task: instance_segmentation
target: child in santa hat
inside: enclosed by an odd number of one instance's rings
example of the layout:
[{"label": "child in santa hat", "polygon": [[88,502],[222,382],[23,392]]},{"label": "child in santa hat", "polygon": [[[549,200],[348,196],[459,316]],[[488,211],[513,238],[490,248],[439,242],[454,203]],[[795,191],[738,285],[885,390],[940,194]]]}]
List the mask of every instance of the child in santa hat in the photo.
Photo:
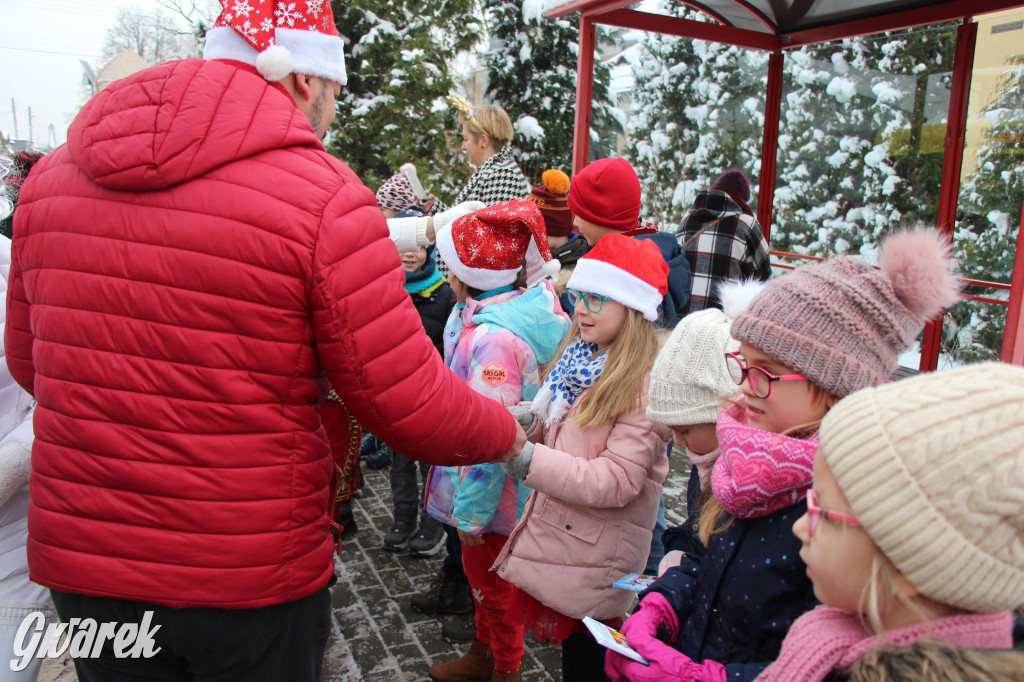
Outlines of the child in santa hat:
[{"label": "child in santa hat", "polygon": [[643,240],[653,241],[669,268],[668,285],[659,309],[658,323],[665,328],[673,328],[681,318],[688,304],[691,284],[691,270],[685,254],[673,235],[659,231],[656,226],[641,221],[641,186],[635,171],[629,162],[622,158],[604,158],[589,164],[572,178],[567,204],[573,215],[573,225],[593,247],[606,235],[623,234]]},{"label": "child in santa hat", "polygon": [[[499,204],[460,218],[438,233],[436,247],[449,268],[448,280],[459,302],[448,321],[444,334],[445,360],[449,367],[479,392],[512,406],[533,398],[540,382],[540,366],[552,359],[570,324],[550,283],[544,281],[526,290],[512,287],[525,260],[540,259],[547,274],[557,273],[558,262],[551,258],[539,209],[531,201],[520,199]],[[477,635],[466,655],[430,667],[430,675],[433,680],[518,679],[523,651],[523,626],[504,617],[512,586],[490,569],[521,513],[529,491],[520,481],[507,477],[498,463],[458,467],[433,467],[429,475],[426,509],[431,516],[456,530],[462,545],[463,565],[475,600]]]},{"label": "child in santa hat", "polygon": [[498,574],[518,587],[510,618],[530,628],[539,640],[563,647],[563,680],[602,680],[604,650],[580,625],[585,615],[616,625],[633,598],[632,593],[612,588],[613,582],[627,573],[644,569],[663,485],[668,471],[667,447],[672,435],[667,426],[654,425],[645,414],[650,370],[658,350],[654,322],[667,285],[667,267],[653,243],[610,234],[578,261],[567,288],[575,306],[575,321],[556,361],[529,409],[512,408],[530,439],[520,455],[504,466],[507,473],[534,489],[520,522],[494,564]]}]

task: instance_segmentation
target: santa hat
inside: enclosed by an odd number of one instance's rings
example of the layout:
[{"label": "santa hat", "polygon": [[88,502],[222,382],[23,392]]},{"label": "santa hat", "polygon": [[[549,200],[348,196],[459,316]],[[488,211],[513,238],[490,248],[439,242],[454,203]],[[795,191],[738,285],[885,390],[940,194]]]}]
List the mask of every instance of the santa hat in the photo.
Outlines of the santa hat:
[{"label": "santa hat", "polygon": [[669,268],[654,241],[635,239],[624,235],[612,234],[601,238],[589,252],[578,260],[575,268],[567,284],[567,288],[609,297],[627,307],[641,312],[645,319],[652,321],[658,320],[658,309],[668,289],[668,279]]},{"label": "santa hat", "polygon": [[622,158],[604,158],[591,163],[573,177],[567,205],[574,214],[596,225],[625,232],[638,228],[641,209],[641,186],[635,171],[628,161]]},{"label": "santa hat", "polygon": [[546,237],[543,218],[537,206],[527,199],[516,199],[479,210],[458,219],[438,232],[436,239],[437,250],[451,272],[468,286],[485,291],[513,283],[528,256],[543,259],[543,272],[551,277],[560,270],[560,263],[552,258]]},{"label": "santa hat", "polygon": [[281,80],[291,73],[301,73],[344,84],[347,80],[344,60],[343,41],[335,25],[330,0],[299,0],[292,2],[268,0],[220,0],[223,9],[214,26],[206,33],[203,59],[227,59],[240,61],[255,66],[260,74],[269,81],[274,82]]},{"label": "santa hat", "polygon": [[542,181],[543,185],[532,189],[529,199],[537,204],[543,216],[547,234],[552,237],[568,237],[573,231],[573,214],[568,205],[568,194],[570,186],[570,179],[563,171],[555,169],[548,169],[542,175]]}]

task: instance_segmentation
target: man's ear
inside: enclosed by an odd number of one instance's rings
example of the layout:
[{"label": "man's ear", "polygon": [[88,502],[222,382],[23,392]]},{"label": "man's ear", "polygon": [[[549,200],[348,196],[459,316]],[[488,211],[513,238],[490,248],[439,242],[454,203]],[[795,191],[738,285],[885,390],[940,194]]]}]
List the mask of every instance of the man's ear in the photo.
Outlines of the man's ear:
[{"label": "man's ear", "polygon": [[310,83],[312,76],[298,73],[292,73],[287,77],[292,87],[287,89],[292,90],[293,96],[307,102],[312,100],[313,95],[311,90]]}]

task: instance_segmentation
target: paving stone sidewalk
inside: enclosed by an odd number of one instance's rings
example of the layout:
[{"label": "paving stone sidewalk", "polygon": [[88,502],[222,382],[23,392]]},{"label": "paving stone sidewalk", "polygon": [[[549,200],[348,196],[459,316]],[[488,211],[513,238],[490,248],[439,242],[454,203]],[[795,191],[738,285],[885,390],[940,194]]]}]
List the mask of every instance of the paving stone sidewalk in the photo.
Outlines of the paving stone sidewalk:
[{"label": "paving stone sidewalk", "polygon": [[[359,533],[343,542],[342,553],[335,558],[338,581],[332,590],[333,630],[325,656],[322,682],[383,682],[428,680],[429,665],[459,655],[467,647],[446,642],[440,635],[441,618],[414,612],[409,605],[409,597],[425,588],[440,566],[442,554],[421,559],[382,550],[382,538],[392,523],[390,486],[387,469],[376,471],[364,469],[366,480],[362,497],[354,504]],[[529,681],[561,679],[560,649],[539,644],[528,635],[523,666],[523,679]],[[677,450],[671,460],[671,470],[664,489],[669,527],[681,523],[685,515],[685,490],[689,467],[685,456]],[[53,661],[45,661],[39,678],[40,682],[77,682],[70,658]]]}]

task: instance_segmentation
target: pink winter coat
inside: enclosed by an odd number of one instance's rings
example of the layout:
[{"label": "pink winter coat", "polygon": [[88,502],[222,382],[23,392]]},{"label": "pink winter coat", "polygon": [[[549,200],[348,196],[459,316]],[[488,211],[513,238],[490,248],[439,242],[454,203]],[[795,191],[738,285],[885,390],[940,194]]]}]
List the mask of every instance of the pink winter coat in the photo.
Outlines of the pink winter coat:
[{"label": "pink winter coat", "polygon": [[433,463],[466,464],[493,460],[513,444],[516,423],[499,403],[476,394],[442,364],[403,285],[405,276],[374,196],[346,165],[326,153],[308,121],[280,84],[270,84],[250,67],[233,62],[188,60],[164,63],[115,83],[88,101],[69,129],[68,143],[38,163],[22,189],[15,221],[6,339],[10,373],[38,401],[32,462],[28,557],[32,580],[57,590],[183,607],[257,608],[301,599],[326,586],[334,571],[330,523],[332,465],[328,441],[317,410],[331,383],[356,419],[395,448]]},{"label": "pink winter coat", "polygon": [[627,573],[643,571],[648,556],[660,498],[669,467],[666,449],[672,434],[666,426],[653,424],[646,415],[648,380],[633,410],[618,417],[612,424],[586,429],[567,422],[575,416],[582,401],[582,394],[562,422],[535,429],[529,436],[537,443],[525,484],[533,489],[521,519],[493,566],[499,574],[554,610],[576,619],[588,616],[601,620],[623,615],[635,594],[611,587],[613,582]]}]

